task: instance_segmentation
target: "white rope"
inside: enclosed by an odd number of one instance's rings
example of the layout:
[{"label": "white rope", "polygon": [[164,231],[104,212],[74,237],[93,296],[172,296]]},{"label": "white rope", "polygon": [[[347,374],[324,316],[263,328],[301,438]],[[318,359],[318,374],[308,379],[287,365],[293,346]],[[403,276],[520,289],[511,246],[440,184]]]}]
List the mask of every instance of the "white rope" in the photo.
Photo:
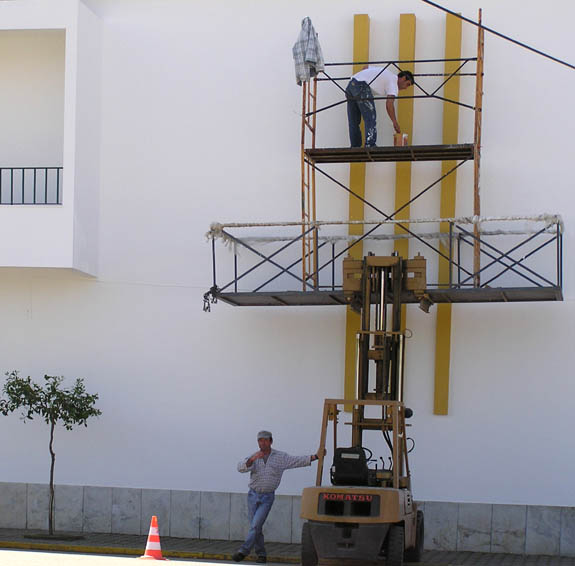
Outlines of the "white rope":
[{"label": "white rope", "polygon": [[[400,224],[406,225],[424,223],[450,223],[478,225],[482,223],[495,222],[525,221],[530,222],[546,222],[545,232],[558,225],[561,234],[563,230],[563,222],[561,216],[552,214],[542,214],[534,216],[522,216],[486,217],[472,216],[452,218],[428,218],[397,220],[376,220],[372,219],[364,220],[318,221],[306,223],[299,221],[251,223],[212,223],[209,230],[206,234],[207,239],[221,239],[227,244],[231,239],[225,233],[225,229],[232,228],[275,227],[291,227],[320,228],[326,226],[351,225],[382,225],[387,224],[391,225]],[[485,235],[516,234],[528,234],[535,233],[539,230],[497,230],[489,232],[481,232]],[[283,237],[270,238],[269,241],[286,241],[294,238]],[[394,239],[399,238],[395,236],[366,237],[372,239]],[[426,238],[439,237],[436,233],[432,235],[418,234],[418,236]],[[250,237],[251,241],[264,241],[264,238]],[[441,233],[441,237],[445,237],[447,233]],[[412,237],[407,234],[399,237]],[[246,237],[241,240],[247,241]],[[335,236],[335,238],[344,238]]]},{"label": "white rope", "polygon": [[[294,237],[287,236],[269,237],[264,236],[260,237],[255,236],[251,237],[242,237],[241,241],[248,244],[265,244],[269,243],[293,241]],[[505,230],[479,231],[480,236],[515,235],[527,235],[539,233],[540,230],[533,229],[529,230]],[[393,240],[410,239],[416,237],[410,234],[376,234],[363,237],[362,240]],[[356,235],[326,236],[319,235],[318,240],[322,242],[333,243],[344,241],[352,242],[358,240],[360,237]],[[449,233],[445,232],[426,232],[415,235],[419,238],[432,240],[433,239],[449,240]],[[543,233],[554,234],[555,226],[546,226]],[[455,239],[463,233],[454,231],[453,238]],[[228,238],[222,236],[222,241],[227,242]]]}]

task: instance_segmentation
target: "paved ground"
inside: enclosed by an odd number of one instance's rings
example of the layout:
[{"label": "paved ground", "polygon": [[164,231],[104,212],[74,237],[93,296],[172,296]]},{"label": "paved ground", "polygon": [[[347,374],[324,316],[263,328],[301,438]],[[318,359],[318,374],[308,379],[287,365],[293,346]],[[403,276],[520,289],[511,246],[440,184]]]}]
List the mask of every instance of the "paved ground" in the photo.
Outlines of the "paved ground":
[{"label": "paved ground", "polygon": [[[114,555],[141,556],[145,549],[147,537],[134,535],[86,534],[83,539],[68,541],[46,540],[26,538],[35,531],[0,529],[0,549],[18,549],[101,555]],[[575,566],[575,557],[530,556],[502,554],[426,551],[422,562],[429,566]],[[162,537],[161,544],[164,556],[173,559],[216,561],[231,561],[231,555],[239,546],[240,542]],[[267,543],[268,557],[270,563],[299,563],[300,544]],[[14,559],[22,561],[7,562],[8,553],[0,550],[0,565],[44,564],[44,562],[25,562],[25,554],[38,557],[41,553],[11,553]]]},{"label": "paved ground", "polygon": [[[94,555],[92,554],[88,555],[76,553],[71,553],[65,554],[52,551],[4,550],[0,549],[0,564],[3,566],[129,566],[133,566],[144,563],[131,556]],[[171,558],[169,562],[182,566],[223,566],[223,562],[212,562],[193,560],[175,559]],[[273,566],[270,562],[269,566]]]}]

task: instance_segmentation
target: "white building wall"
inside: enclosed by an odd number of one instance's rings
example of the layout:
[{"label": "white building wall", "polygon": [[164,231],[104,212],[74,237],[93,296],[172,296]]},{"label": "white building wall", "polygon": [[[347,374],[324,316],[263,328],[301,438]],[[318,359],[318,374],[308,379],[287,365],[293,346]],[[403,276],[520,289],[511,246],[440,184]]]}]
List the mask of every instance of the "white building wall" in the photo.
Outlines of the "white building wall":
[{"label": "white building wall", "polygon": [[[220,304],[208,315],[201,311],[201,296],[211,285],[211,256],[204,235],[211,221],[296,220],[299,216],[299,167],[300,89],[295,85],[291,52],[303,16],[312,17],[328,61],[351,59],[353,13],[371,14],[371,59],[397,58],[399,13],[416,12],[418,58],[443,57],[444,15],[418,1],[362,1],[216,2],[102,0],[98,7],[102,25],[99,278],[81,281],[64,273],[5,271],[0,279],[0,313],[5,329],[0,345],[3,367],[38,377],[46,373],[86,378],[88,391],[99,392],[103,417],[74,432],[57,431],[57,482],[66,484],[240,492],[246,489],[246,478],[235,471],[236,462],[256,449],[255,434],[261,427],[273,430],[277,448],[298,454],[316,451],[323,398],[342,395],[345,310],[338,308],[236,309]],[[570,258],[574,206],[569,158],[574,119],[569,109],[575,84],[575,73],[487,35],[482,176],[483,213],[491,215],[561,212],[565,221],[565,303],[454,306],[450,416],[432,415],[435,315],[408,308],[408,324],[415,336],[408,344],[406,397],[415,411],[412,433],[418,443],[412,457],[415,497],[421,500],[575,506],[575,453],[570,447],[573,351],[571,344],[574,287]],[[522,0],[443,3],[473,18],[481,4],[486,24],[573,62],[571,25],[575,7],[563,2],[561,19],[542,11],[539,3]],[[46,482],[48,474],[47,429],[37,422],[25,424],[15,416],[2,418],[0,441],[4,447],[0,478],[4,482]],[[439,143],[441,103],[417,102],[414,143]],[[320,145],[347,145],[344,107],[330,117],[320,117]],[[322,187],[320,217],[328,219],[345,216],[348,198]],[[314,481],[314,470],[300,469],[286,473],[279,493],[295,494]],[[461,174],[457,213],[470,212],[470,170]],[[412,216],[438,216],[438,193],[412,208]],[[438,177],[440,164],[415,167],[414,187]],[[385,191],[380,179],[393,179],[389,165],[368,189],[372,198]],[[464,27],[466,53],[475,54],[475,30]],[[462,141],[471,141],[470,118],[462,114]],[[391,135],[381,107],[380,140]]]},{"label": "white building wall", "polygon": [[65,35],[64,30],[49,30],[15,31],[0,32],[0,65],[3,84],[0,108],[0,118],[2,125],[2,135],[0,139],[2,166],[61,166],[63,157],[64,71]]},{"label": "white building wall", "polygon": [[73,266],[80,271],[93,275],[97,275],[99,226],[100,193],[101,101],[101,20],[81,1],[78,6],[76,81],[75,134],[74,140],[75,158],[74,197],[73,203],[74,217],[74,236]]}]

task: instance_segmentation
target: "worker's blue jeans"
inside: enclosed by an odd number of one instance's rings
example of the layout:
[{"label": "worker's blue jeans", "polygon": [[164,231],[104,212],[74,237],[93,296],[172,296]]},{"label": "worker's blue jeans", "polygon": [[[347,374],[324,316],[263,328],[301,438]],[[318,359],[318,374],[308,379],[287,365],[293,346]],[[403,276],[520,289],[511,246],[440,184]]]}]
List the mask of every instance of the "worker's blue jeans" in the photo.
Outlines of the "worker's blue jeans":
[{"label": "worker's blue jeans", "polygon": [[253,547],[257,556],[266,556],[264,544],[264,539],[262,531],[263,525],[270,511],[274,501],[275,492],[265,493],[258,493],[250,488],[248,495],[248,508],[250,523],[250,528],[246,539],[239,551],[243,554],[247,556]]},{"label": "worker's blue jeans", "polygon": [[377,137],[376,126],[376,109],[371,89],[367,83],[365,82],[352,79],[346,88],[347,110],[348,116],[349,134],[351,147],[361,147],[362,143],[360,125],[362,117],[364,121],[366,138],[365,143],[365,147],[375,146]]}]

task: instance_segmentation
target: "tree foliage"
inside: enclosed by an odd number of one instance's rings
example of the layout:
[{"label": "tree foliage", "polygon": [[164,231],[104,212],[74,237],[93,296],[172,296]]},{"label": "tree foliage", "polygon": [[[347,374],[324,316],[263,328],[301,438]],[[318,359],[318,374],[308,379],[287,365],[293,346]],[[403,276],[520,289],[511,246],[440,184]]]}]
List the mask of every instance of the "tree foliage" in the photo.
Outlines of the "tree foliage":
[{"label": "tree foliage", "polygon": [[29,376],[25,378],[19,376],[17,370],[5,374],[7,378],[4,384],[0,401],[0,414],[7,415],[20,409],[23,421],[34,419],[37,415],[50,427],[49,448],[51,459],[49,487],[50,491],[49,504],[49,534],[54,535],[54,470],[56,457],[53,447],[55,426],[60,422],[67,430],[71,430],[77,425],[87,426],[87,420],[92,417],[101,415],[101,411],[94,406],[98,398],[98,394],[87,394],[83,379],[78,378],[72,387],[67,388],[61,387],[65,377],[45,375],[43,386],[33,381]]},{"label": "tree foliage", "polygon": [[44,375],[45,382],[44,387],[32,381],[30,376],[24,378],[19,376],[17,371],[6,373],[7,378],[3,388],[3,397],[0,401],[0,413],[6,415],[20,409],[22,410],[21,416],[23,420],[32,420],[35,416],[39,416],[48,424],[56,424],[60,421],[67,430],[72,430],[76,424],[87,426],[87,420],[92,417],[101,415],[101,411],[93,406],[98,398],[98,394],[87,394],[83,379],[78,378],[70,389],[61,387],[64,377]]}]

